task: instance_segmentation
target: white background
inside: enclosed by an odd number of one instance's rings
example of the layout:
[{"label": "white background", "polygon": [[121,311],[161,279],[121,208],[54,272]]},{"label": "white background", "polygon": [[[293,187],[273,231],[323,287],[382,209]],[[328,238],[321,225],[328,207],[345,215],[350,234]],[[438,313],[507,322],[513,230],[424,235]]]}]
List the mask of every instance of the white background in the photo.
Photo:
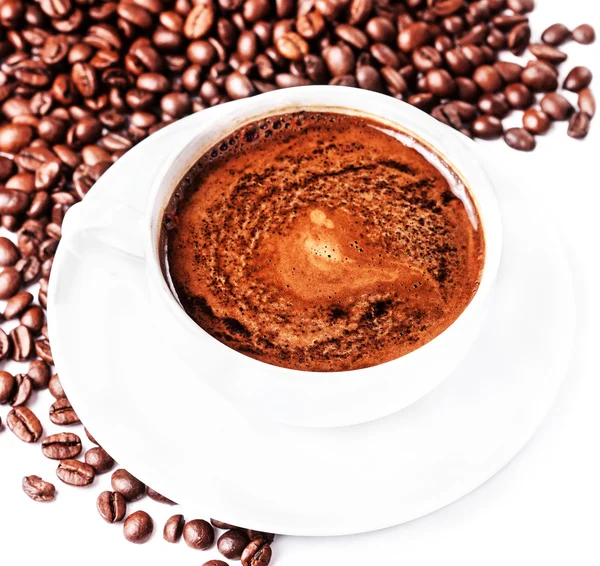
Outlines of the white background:
[{"label": "white background", "polygon": [[[458,564],[462,566],[600,564],[600,373],[597,353],[600,346],[599,226],[600,222],[600,116],[584,143],[566,137],[566,123],[554,125],[549,135],[538,139],[538,149],[532,154],[520,154],[505,147],[501,142],[484,143],[484,148],[555,213],[557,227],[565,241],[572,265],[578,304],[578,327],[573,364],[556,403],[533,440],[504,470],[473,493],[445,509],[405,525],[366,535],[318,539],[278,537],[274,545],[274,566],[409,564],[413,566]],[[94,509],[96,496],[104,489],[110,489],[110,473],[100,477],[90,489],[69,488],[55,478],[56,463],[41,457],[39,443],[31,446],[19,442],[5,427],[7,407],[2,405],[0,436],[0,555],[5,561],[18,555],[22,564],[42,563],[51,566],[82,558],[88,565],[124,564],[130,561],[199,564],[219,556],[215,549],[201,554],[183,545],[169,545],[161,540],[162,525],[173,509],[146,499],[129,507],[147,509],[156,520],[156,534],[148,544],[140,547],[124,542],[120,525],[106,525]],[[531,19],[535,38],[548,25],[559,21],[573,27],[583,22],[593,23],[600,34],[600,15],[597,3],[589,0],[537,0],[538,6]],[[57,500],[50,504],[34,503],[20,489],[22,476],[36,473],[54,482],[58,490]],[[568,61],[562,66],[566,71],[576,64],[588,65],[600,81],[600,41],[590,47],[567,43]],[[45,415],[51,399],[47,391],[37,395],[34,410]],[[224,465],[206,454],[207,466]],[[45,433],[53,433],[58,429],[45,420]]]}]

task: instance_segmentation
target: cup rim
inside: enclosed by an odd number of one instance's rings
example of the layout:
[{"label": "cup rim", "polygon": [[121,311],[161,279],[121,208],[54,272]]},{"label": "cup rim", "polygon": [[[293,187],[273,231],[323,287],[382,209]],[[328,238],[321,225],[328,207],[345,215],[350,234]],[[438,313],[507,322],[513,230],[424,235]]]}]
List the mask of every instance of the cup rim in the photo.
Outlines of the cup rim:
[{"label": "cup rim", "polygon": [[[446,126],[409,104],[379,93],[340,86],[304,86],[279,90],[228,103],[229,109],[218,116],[220,126],[209,120],[204,121],[204,127],[164,160],[151,188],[145,218],[144,233],[151,237],[145,237],[147,268],[163,303],[187,334],[194,338],[210,342],[210,346],[219,349],[224,355],[236,358],[246,368],[278,375],[279,378],[292,377],[327,379],[363,376],[370,380],[381,374],[388,375],[403,365],[434,354],[435,349],[457,331],[486,300],[492,288],[499,269],[502,246],[502,226],[499,208],[492,183],[474,151],[454,133],[445,131]],[[332,372],[309,371],[277,366],[250,357],[220,342],[195,322],[184,310],[165,277],[160,260],[160,231],[163,214],[173,192],[187,171],[208,148],[246,124],[268,116],[298,111],[302,109],[352,113],[368,117],[379,123],[390,125],[423,143],[449,166],[463,181],[479,216],[484,235],[485,253],[479,286],[468,305],[447,328],[429,341],[401,357],[370,367]],[[354,108],[363,104],[346,102],[363,98],[373,99],[375,111]],[[194,147],[193,157],[183,160],[184,154]],[[269,109],[257,111],[259,101]],[[316,99],[330,99],[331,103],[317,103]],[[407,119],[410,125],[388,116]],[[164,196],[158,198],[165,187]]]}]

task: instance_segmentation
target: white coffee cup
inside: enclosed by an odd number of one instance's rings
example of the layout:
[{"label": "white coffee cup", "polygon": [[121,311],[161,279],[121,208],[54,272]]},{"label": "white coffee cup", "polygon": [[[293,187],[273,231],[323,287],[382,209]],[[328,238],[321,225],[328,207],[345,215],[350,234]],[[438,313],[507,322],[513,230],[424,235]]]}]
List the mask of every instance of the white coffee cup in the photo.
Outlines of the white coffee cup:
[{"label": "white coffee cup", "polygon": [[[188,117],[187,137],[178,141],[178,147],[155,148],[163,138],[152,136],[145,141],[149,155],[163,155],[163,164],[150,191],[149,205],[144,215],[100,198],[92,199],[72,207],[65,219],[62,230],[71,232],[69,240],[88,255],[119,257],[122,262],[140,262],[146,274],[151,308],[154,313],[158,332],[163,332],[165,342],[175,355],[184,359],[196,375],[242,409],[262,417],[293,425],[320,427],[345,426],[376,419],[408,406],[429,392],[454,371],[473,344],[485,315],[500,262],[502,239],[501,218],[492,185],[472,148],[447,127],[410,105],[377,93],[345,87],[315,86],[280,90],[224,105],[218,113],[207,111]],[[428,147],[457,173],[469,190],[478,212],[485,238],[485,258],[480,285],[472,301],[451,326],[431,341],[403,357],[369,368],[340,372],[308,372],[277,367],[248,357],[219,342],[195,323],[182,308],[165,278],[160,261],[159,237],[163,211],[176,185],[203,152],[243,125],[264,117],[299,110],[321,110],[366,116],[400,130],[423,146]],[[148,376],[149,383],[162,376]]]}]

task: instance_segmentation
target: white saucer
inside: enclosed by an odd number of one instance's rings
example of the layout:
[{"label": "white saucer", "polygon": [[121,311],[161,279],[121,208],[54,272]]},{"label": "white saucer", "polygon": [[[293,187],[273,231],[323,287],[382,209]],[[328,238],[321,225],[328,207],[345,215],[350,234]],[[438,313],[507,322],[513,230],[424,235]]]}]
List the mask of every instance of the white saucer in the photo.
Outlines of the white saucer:
[{"label": "white saucer", "polygon": [[[156,328],[146,300],[145,280],[140,269],[116,260],[114,265],[97,265],[91,256],[74,256],[64,238],[55,257],[49,300],[50,335],[57,368],[68,395],[86,426],[119,463],[159,492],[181,503],[189,516],[214,517],[227,522],[276,533],[299,535],[336,535],[368,531],[402,523],[441,508],[476,488],[508,463],[527,442],[550,407],[568,367],[574,336],[574,304],[570,270],[552,224],[515,178],[489,164],[499,195],[505,233],[504,254],[492,307],[480,336],[461,366],[433,392],[401,412],[368,424],[336,429],[293,428],[253,419],[241,413],[190,374],[185,365],[168,351],[162,336],[167,329]],[[175,147],[180,129],[188,127],[184,119],[131,150],[92,190],[85,201],[103,196],[142,210],[146,191],[166,149]],[[130,175],[135,171],[128,194],[115,192],[110,175]]]}]

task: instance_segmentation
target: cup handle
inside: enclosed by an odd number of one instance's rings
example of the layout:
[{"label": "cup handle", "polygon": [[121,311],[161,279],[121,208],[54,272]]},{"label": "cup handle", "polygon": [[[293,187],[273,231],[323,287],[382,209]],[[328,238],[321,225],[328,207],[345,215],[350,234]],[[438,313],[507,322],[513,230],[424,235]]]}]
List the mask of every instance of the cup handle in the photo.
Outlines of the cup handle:
[{"label": "cup handle", "polygon": [[62,228],[63,240],[67,245],[68,250],[81,260],[85,260],[93,257],[97,262],[99,257],[105,260],[119,258],[127,261],[144,259],[144,245],[141,236],[141,222],[143,218],[143,212],[125,204],[100,198],[95,198],[76,204],[70,209],[65,217]]}]

